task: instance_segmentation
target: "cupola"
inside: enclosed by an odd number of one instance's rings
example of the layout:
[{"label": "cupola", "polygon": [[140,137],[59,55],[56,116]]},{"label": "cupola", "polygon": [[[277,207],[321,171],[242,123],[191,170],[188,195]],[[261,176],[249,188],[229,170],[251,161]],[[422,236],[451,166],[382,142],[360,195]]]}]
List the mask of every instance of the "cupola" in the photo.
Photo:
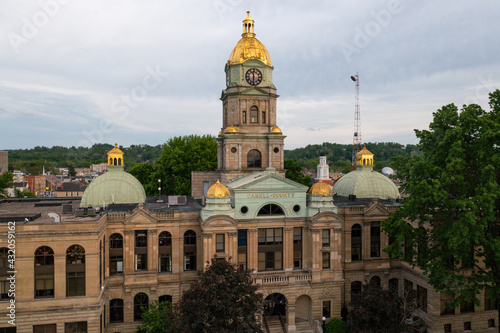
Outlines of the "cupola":
[{"label": "cupola", "polygon": [[107,153],[108,159],[108,165],[111,166],[115,166],[124,165],[124,158],[123,160],[124,153],[118,147],[116,142],[114,148]]}]

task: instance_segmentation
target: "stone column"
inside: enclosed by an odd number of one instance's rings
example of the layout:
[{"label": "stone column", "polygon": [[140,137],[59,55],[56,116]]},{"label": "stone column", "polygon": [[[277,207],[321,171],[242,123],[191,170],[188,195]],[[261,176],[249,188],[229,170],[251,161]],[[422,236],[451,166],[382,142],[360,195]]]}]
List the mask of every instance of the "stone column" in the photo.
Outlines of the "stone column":
[{"label": "stone column", "polygon": [[247,255],[248,269],[253,270],[258,270],[258,239],[257,237],[258,229],[250,229],[248,230],[247,251]]},{"label": "stone column", "polygon": [[130,274],[134,272],[134,263],[135,235],[134,230],[126,230],[125,233],[124,247],[123,252],[124,268],[124,275]]},{"label": "stone column", "polygon": [[242,144],[240,143],[238,143],[238,170],[241,170],[242,168]]},{"label": "stone column", "polygon": [[287,305],[286,310],[287,310],[286,314],[287,326],[287,331],[288,333],[292,333],[296,332],[295,319],[295,305]]},{"label": "stone column", "polygon": [[285,230],[283,243],[284,263],[284,267],[283,267],[285,271],[289,271],[293,270],[293,227],[286,227]]},{"label": "stone column", "polygon": [[312,262],[311,269],[313,277],[312,278],[313,282],[319,282],[321,279],[321,251],[320,252],[321,246],[321,229],[311,229],[312,251]]},{"label": "stone column", "polygon": [[148,244],[147,245],[148,267],[148,271],[157,272],[158,272],[158,244],[157,229],[151,229],[147,231],[147,240]]},{"label": "stone column", "polygon": [[333,231],[333,250],[332,255],[334,274],[334,280],[341,280],[342,278],[341,254],[342,248],[342,239],[341,235],[342,231],[342,228],[334,228]]},{"label": "stone column", "polygon": [[230,257],[232,261],[232,262],[236,263],[238,262],[237,243],[237,232],[229,232],[227,237],[227,248],[226,252],[228,255],[227,260],[229,261]]},{"label": "stone column", "polygon": [[302,260],[303,262],[302,267],[305,269],[311,269],[312,267],[312,255],[311,250],[312,236],[311,229],[308,227],[304,227],[303,230],[302,243],[303,241],[302,250]]},{"label": "stone column", "polygon": [[[54,254],[54,299],[61,298],[66,298],[66,252],[59,254]],[[34,291],[32,296],[30,297],[34,297]]]},{"label": "stone column", "polygon": [[272,167],[273,166],[272,163],[272,146],[269,141],[269,140],[267,141],[268,145],[268,167]]},{"label": "stone column", "polygon": [[183,245],[183,235],[184,234],[180,235],[178,230],[172,232],[172,272],[173,274],[177,274],[183,271],[184,258]]},{"label": "stone column", "polygon": [[363,221],[362,226],[362,259],[365,260],[370,258],[370,228],[371,224]]},{"label": "stone column", "polygon": [[202,259],[203,263],[203,267],[205,267],[206,261],[210,263],[213,256],[210,246],[211,240],[214,234],[210,233],[203,233],[202,235],[203,245],[202,243],[203,251],[203,257]]}]

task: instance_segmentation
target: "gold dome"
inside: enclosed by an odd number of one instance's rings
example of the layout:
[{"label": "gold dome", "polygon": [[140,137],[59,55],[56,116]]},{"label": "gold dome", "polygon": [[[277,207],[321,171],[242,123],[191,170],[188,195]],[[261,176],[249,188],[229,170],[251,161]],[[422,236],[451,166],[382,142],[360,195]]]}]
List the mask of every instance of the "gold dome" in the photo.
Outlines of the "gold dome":
[{"label": "gold dome", "polygon": [[233,124],[229,126],[225,129],[224,133],[237,133],[240,131],[234,126],[233,125]]},{"label": "gold dome", "polygon": [[224,185],[219,182],[219,179],[215,184],[210,187],[208,191],[206,196],[209,197],[230,197],[230,193],[228,188]]},{"label": "gold dome", "polygon": [[232,52],[228,60],[228,65],[232,65],[244,63],[246,61],[252,59],[261,60],[265,65],[272,66],[271,58],[269,53],[264,45],[260,41],[255,38],[254,27],[254,22],[253,18],[249,15],[249,11],[247,11],[247,16],[243,21],[243,30],[242,39],[237,43]]},{"label": "gold dome", "polygon": [[279,134],[283,134],[282,133],[281,129],[277,126],[273,126],[271,129],[271,133]]},{"label": "gold dome", "polygon": [[221,130],[218,134],[218,136],[222,136],[222,132]]},{"label": "gold dome", "polygon": [[332,190],[329,185],[320,180],[319,182],[313,184],[308,193],[314,195],[331,195],[333,194]]},{"label": "gold dome", "polygon": [[115,147],[107,153],[108,157],[108,165],[124,165],[124,161],[123,157],[124,153],[118,148],[117,143],[115,143]]}]

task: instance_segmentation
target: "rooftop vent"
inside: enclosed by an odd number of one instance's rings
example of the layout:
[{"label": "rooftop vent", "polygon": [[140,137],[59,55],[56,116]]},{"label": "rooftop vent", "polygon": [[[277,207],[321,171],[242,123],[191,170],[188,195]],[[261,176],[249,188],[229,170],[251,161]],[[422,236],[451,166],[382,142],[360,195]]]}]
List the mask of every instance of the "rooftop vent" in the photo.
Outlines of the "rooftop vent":
[{"label": "rooftop vent", "polygon": [[62,213],[65,214],[71,214],[73,212],[73,208],[72,204],[63,204],[62,207]]},{"label": "rooftop vent", "polygon": [[356,199],[356,195],[352,194],[348,196],[349,201],[355,201]]},{"label": "rooftop vent", "polygon": [[81,209],[76,209],[75,212],[76,217],[81,217],[85,216],[85,210],[80,208]]}]

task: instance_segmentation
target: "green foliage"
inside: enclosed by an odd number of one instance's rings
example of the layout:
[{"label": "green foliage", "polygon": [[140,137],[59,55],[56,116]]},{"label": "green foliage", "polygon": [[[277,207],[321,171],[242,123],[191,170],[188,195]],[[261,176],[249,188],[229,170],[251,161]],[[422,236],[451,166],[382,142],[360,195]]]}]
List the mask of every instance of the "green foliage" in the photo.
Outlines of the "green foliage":
[{"label": "green foliage", "polygon": [[303,174],[301,166],[298,164],[296,160],[285,160],[284,163],[284,167],[286,171],[285,173],[285,177],[298,183],[300,183],[307,186],[310,186],[311,182],[311,178],[310,177]]},{"label": "green foliage", "polygon": [[17,189],[15,191],[15,196],[18,198],[36,198],[37,196],[32,192],[26,189],[21,190]]},{"label": "green foliage", "polygon": [[163,151],[160,157],[156,161],[154,166],[155,172],[152,182],[158,185],[157,179],[161,179],[162,194],[191,195],[191,171],[212,171],[216,169],[217,165],[217,143],[214,137],[209,135],[202,136],[194,135],[187,136],[170,138],[167,143],[163,146]]},{"label": "green foliage", "polygon": [[2,176],[0,176],[0,198],[6,197],[7,194],[6,189],[11,187],[9,183],[13,181],[13,174],[9,172],[3,172]]},{"label": "green foliage", "polygon": [[143,333],[163,333],[171,331],[174,325],[174,319],[172,311],[172,306],[170,302],[164,302],[158,303],[158,301],[154,301],[147,307],[142,308],[143,312],[141,320],[141,324],[138,328],[138,332]]},{"label": "green foliage", "polygon": [[339,318],[333,317],[330,321],[326,323],[325,331],[327,331],[324,333],[345,333],[346,331],[344,326],[345,326],[344,322]]},{"label": "green foliage", "polygon": [[[490,112],[484,111],[478,104],[464,105],[460,112],[454,104],[444,106],[436,112],[428,130],[416,130],[423,156],[404,156],[396,159],[394,164],[400,178],[406,181],[402,189],[406,197],[402,207],[382,224],[385,231],[396,240],[385,250],[393,256],[401,258],[422,269],[429,279],[429,283],[436,289],[455,296],[453,305],[473,299],[478,303],[477,295],[487,286],[491,286],[491,297],[500,299],[500,113],[500,90],[490,93]],[[419,245],[404,249],[404,243]]]},{"label": "green foliage", "polygon": [[234,264],[229,263],[224,259],[218,260],[213,258],[209,267],[199,276],[198,281],[192,284],[189,290],[184,292],[180,301],[176,304],[177,328],[179,332],[220,333],[253,332],[262,332],[256,316],[262,313],[262,294],[257,292],[257,288],[248,272],[242,271]]},{"label": "green foliage", "polygon": [[158,194],[158,184],[157,179],[154,179],[154,168],[152,164],[148,162],[140,163],[134,165],[128,172],[138,179],[143,186],[146,192],[146,196],[154,196]]},{"label": "green foliage", "polygon": [[384,290],[371,282],[363,286],[360,292],[352,294],[352,299],[347,320],[347,328],[353,332],[403,332],[412,332],[406,324],[406,320],[411,314],[415,307],[415,295],[412,293],[405,294],[403,298],[388,290]]}]

